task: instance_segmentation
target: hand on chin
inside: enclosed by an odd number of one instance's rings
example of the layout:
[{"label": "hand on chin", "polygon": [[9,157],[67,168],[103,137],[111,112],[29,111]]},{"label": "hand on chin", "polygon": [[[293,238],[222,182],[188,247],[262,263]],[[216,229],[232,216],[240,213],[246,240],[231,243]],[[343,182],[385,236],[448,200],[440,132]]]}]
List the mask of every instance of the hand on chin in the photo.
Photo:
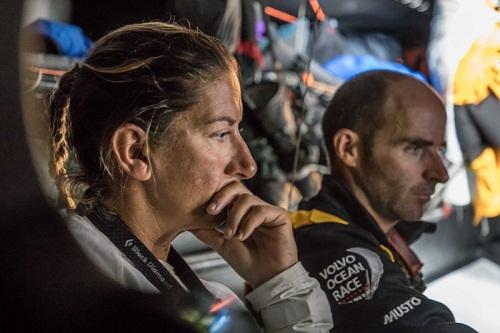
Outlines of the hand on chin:
[{"label": "hand on chin", "polygon": [[[269,204],[255,196],[240,183],[235,182],[225,187],[215,195],[211,202],[207,207],[207,213],[214,216],[214,221],[218,221],[218,230],[201,228],[197,230],[192,230],[193,234],[215,250],[254,288],[291,266],[298,261],[296,245],[293,236],[290,219],[286,210]],[[226,219],[227,223],[222,232],[220,224]]]}]

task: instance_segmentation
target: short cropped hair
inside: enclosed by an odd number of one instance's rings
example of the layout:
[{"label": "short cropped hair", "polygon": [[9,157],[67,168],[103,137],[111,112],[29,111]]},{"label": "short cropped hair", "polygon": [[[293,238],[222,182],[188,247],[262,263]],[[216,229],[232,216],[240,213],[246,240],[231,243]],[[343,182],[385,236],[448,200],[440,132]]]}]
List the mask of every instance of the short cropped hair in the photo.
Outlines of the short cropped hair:
[{"label": "short cropped hair", "polygon": [[332,143],[332,139],[338,130],[344,128],[349,129],[357,133],[363,142],[363,151],[366,156],[370,156],[374,136],[377,130],[382,128],[385,124],[385,116],[384,111],[388,95],[388,89],[391,84],[404,79],[409,76],[392,71],[382,70],[375,70],[365,72],[354,77],[347,81],[338,89],[324,114],[322,123],[323,135],[333,171],[337,160]]}]

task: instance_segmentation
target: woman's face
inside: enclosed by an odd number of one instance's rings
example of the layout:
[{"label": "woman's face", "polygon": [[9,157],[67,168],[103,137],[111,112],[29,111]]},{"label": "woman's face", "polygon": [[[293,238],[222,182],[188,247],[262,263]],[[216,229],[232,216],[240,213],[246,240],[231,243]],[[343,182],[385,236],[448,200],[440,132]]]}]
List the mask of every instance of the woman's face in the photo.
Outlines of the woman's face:
[{"label": "woman's face", "polygon": [[165,145],[157,151],[156,159],[155,178],[152,182],[150,201],[162,220],[170,224],[175,223],[180,225],[182,229],[203,228],[213,228],[219,219],[206,214],[206,206],[214,194],[229,183],[253,177],[256,171],[256,164],[240,134],[239,125],[242,118],[242,110],[240,88],[236,75],[222,75],[215,81],[206,86],[200,105],[192,110],[180,114],[174,121],[165,136]]}]

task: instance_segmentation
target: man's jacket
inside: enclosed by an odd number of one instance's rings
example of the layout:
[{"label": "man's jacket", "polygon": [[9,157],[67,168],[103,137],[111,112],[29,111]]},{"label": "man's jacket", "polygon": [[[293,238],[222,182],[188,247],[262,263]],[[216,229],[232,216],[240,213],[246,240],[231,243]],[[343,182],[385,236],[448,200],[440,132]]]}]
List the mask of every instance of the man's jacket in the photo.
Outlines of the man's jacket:
[{"label": "man's jacket", "polygon": [[389,236],[383,233],[374,220],[343,184],[326,175],[320,193],[309,201],[301,204],[299,211],[292,213],[292,217],[300,260],[313,277],[319,280],[330,301],[333,312],[335,326],[333,332],[337,333],[348,332],[476,332],[469,327],[454,322],[454,317],[447,307],[424,296],[421,291],[425,288],[420,272],[421,264],[407,243],[415,240],[422,232],[432,228],[432,224],[421,222],[400,222]]}]

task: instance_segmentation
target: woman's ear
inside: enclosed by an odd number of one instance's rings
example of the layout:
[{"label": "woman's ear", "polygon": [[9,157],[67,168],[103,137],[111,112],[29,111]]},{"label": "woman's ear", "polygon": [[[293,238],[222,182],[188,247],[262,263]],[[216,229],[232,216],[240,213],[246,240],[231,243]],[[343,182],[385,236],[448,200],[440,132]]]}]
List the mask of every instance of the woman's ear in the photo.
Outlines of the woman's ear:
[{"label": "woman's ear", "polygon": [[340,161],[345,165],[352,168],[359,166],[359,156],[360,142],[359,135],[355,132],[349,129],[343,128],[337,131],[332,139],[333,147],[335,154]]},{"label": "woman's ear", "polygon": [[114,133],[112,139],[112,150],[118,166],[125,173],[130,177],[140,181],[146,181],[150,179],[152,175],[152,167],[149,162],[149,160],[144,154],[143,148],[146,141],[146,134],[143,129],[136,125],[128,123],[125,123],[118,128]]}]

